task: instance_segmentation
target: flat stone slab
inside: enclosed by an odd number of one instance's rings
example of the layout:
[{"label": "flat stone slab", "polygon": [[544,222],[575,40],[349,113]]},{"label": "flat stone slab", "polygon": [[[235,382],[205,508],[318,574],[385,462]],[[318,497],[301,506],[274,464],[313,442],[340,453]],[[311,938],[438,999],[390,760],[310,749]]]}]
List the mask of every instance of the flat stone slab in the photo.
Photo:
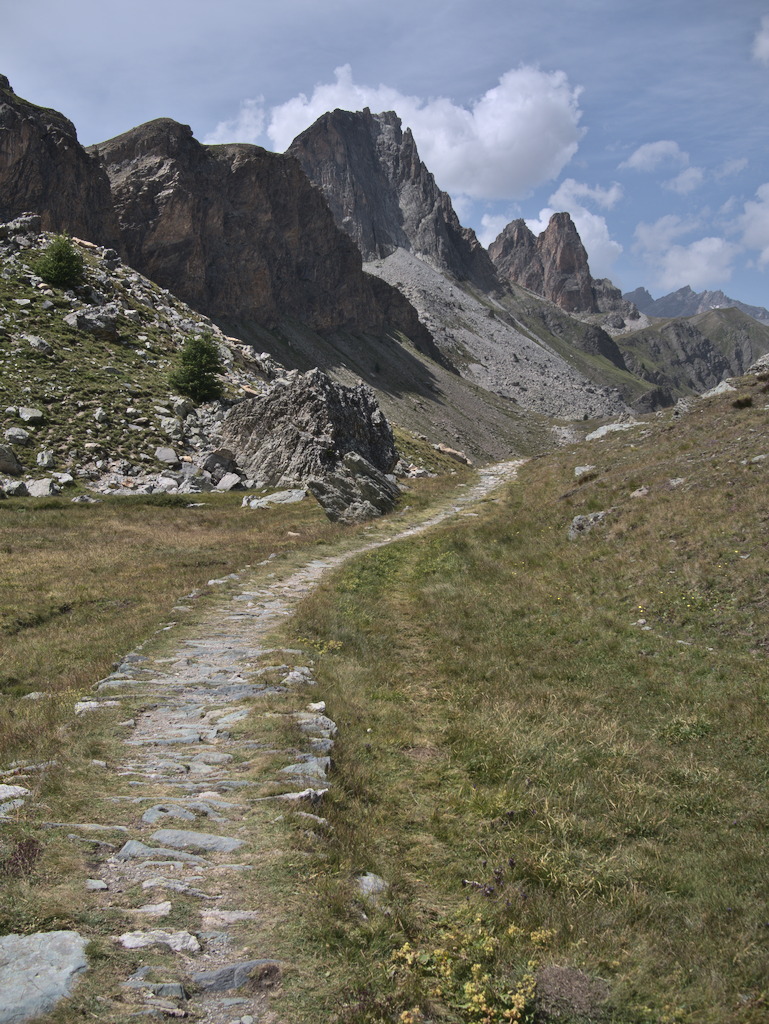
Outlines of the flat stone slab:
[{"label": "flat stone slab", "polygon": [[85,950],[87,940],[75,931],[55,931],[23,935],[11,934],[0,937],[0,1024],[20,1024],[52,1011],[59,1001],[70,994],[74,981],[88,966]]},{"label": "flat stone slab", "polygon": [[115,859],[122,861],[134,859],[141,860],[163,860],[167,859],[200,864],[205,862],[203,858],[174,849],[159,847],[150,847],[137,840],[129,840],[115,855]]},{"label": "flat stone slab", "polygon": [[24,797],[29,794],[30,790],[24,786],[0,784],[0,801],[22,797]]},{"label": "flat stone slab", "polygon": [[142,816],[142,820],[147,823],[153,824],[162,818],[168,816],[184,820],[195,820],[195,814],[185,808],[172,804],[166,804],[162,805],[156,805],[147,809]]},{"label": "flat stone slab", "polygon": [[176,952],[186,951],[191,952],[197,952],[201,949],[200,944],[193,934],[185,931],[169,932],[158,930],[127,932],[117,937],[117,941],[126,949],[134,949],[145,948],[157,945],[166,946]]},{"label": "flat stone slab", "polygon": [[152,834],[152,839],[156,841],[178,849],[188,848],[227,853],[238,849],[244,845],[243,841],[229,837],[187,830],[161,829]]},{"label": "flat stone slab", "polygon": [[214,992],[233,991],[248,985],[252,989],[262,989],[274,986],[280,980],[281,972],[279,963],[273,960],[259,959],[230,964],[211,971],[200,972],[192,976],[193,983],[205,992]]}]

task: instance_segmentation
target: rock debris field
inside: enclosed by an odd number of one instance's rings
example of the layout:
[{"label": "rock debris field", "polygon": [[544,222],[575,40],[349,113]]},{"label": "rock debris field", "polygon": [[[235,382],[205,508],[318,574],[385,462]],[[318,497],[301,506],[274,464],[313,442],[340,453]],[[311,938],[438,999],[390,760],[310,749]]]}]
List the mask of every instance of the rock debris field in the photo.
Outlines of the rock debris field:
[{"label": "rock debris field", "polygon": [[[125,656],[114,673],[96,684],[93,699],[78,702],[75,714],[97,715],[124,706],[129,716],[119,723],[125,735],[114,764],[96,763],[95,768],[112,776],[103,782],[107,805],[116,808],[113,821],[42,822],[42,827],[66,830],[75,842],[91,843],[90,877],[82,877],[82,892],[135,925],[111,937],[116,952],[127,951],[119,999],[104,999],[104,1011],[94,1018],[109,1023],[146,1017],[189,1017],[210,1024],[248,1024],[279,1021],[279,1002],[269,1005],[287,966],[271,955],[267,917],[259,900],[258,867],[281,853],[259,836],[260,824],[291,816],[303,829],[324,833],[323,796],[333,783],[332,754],[337,727],[328,714],[305,652],[271,646],[269,639],[321,578],[349,557],[423,531],[452,516],[473,514],[469,508],[515,474],[521,462],[507,462],[481,469],[478,480],[424,522],[360,544],[341,555],[311,560],[283,580],[243,573],[227,580],[227,593],[195,628],[167,627],[162,654],[139,649]],[[0,936],[0,1024],[20,1024],[53,1010],[89,969],[86,946],[91,937],[72,930]],[[35,810],[25,777],[5,775],[0,786],[0,817]],[[386,880],[361,875],[359,886],[363,895],[386,887]],[[249,719],[248,740],[232,734],[232,727]],[[143,964],[136,970],[137,950],[147,951]]]}]

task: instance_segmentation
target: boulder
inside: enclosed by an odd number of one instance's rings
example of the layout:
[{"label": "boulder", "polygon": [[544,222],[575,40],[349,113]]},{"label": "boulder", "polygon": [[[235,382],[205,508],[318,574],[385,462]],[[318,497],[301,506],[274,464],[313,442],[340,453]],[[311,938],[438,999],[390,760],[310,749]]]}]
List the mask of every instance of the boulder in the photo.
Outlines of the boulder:
[{"label": "boulder", "polygon": [[240,488],[242,485],[241,477],[236,473],[226,473],[219,481],[216,485],[216,489],[220,491],[229,491],[233,489]]},{"label": "boulder", "polygon": [[258,959],[231,963],[211,970],[193,974],[192,979],[195,985],[205,992],[222,992],[238,990],[245,987],[249,990],[261,990],[272,987],[280,980],[281,972],[279,963],[273,960]]},{"label": "boulder", "polygon": [[261,498],[255,498],[247,496],[243,499],[241,506],[253,509],[266,508],[274,504],[288,504],[297,503],[303,500],[306,496],[306,491],[303,489],[290,489],[278,491]]},{"label": "boulder", "polygon": [[50,344],[40,337],[31,335],[27,335],[26,340],[31,348],[43,355],[52,355],[54,350]]},{"label": "boulder", "polygon": [[33,445],[33,440],[29,432],[19,427],[10,427],[4,433],[5,439],[14,445],[24,447]]},{"label": "boulder", "polygon": [[397,486],[385,477],[398,461],[392,431],[369,388],[363,385],[349,387],[336,383],[320,370],[314,369],[304,374],[296,373],[277,379],[265,394],[244,401],[230,411],[222,423],[222,438],[243,472],[262,486],[288,486],[304,482],[333,520],[358,521],[391,510],[399,493]]},{"label": "boulder", "polygon": [[19,407],[18,412],[18,416],[22,421],[31,425],[38,425],[43,423],[45,419],[44,413],[39,409],[28,407]]},{"label": "boulder", "polygon": [[0,473],[4,473],[12,476],[16,476],[21,474],[23,470],[22,466],[11,448],[0,444]]},{"label": "boulder", "polygon": [[583,536],[588,533],[596,527],[603,525],[606,517],[613,509],[609,510],[589,513],[584,515],[578,515],[574,517],[568,531],[568,536],[570,540],[575,540]]},{"label": "boulder", "polygon": [[34,497],[44,497],[56,495],[60,493],[60,486],[51,478],[44,478],[42,479],[34,480],[27,483],[27,488],[29,496]]},{"label": "boulder", "polygon": [[25,483],[19,480],[17,481],[5,480],[2,484],[3,489],[7,497],[25,497],[29,495],[29,492]]},{"label": "boulder", "polygon": [[176,452],[172,448],[160,446],[155,451],[155,459],[171,466],[176,466],[180,465],[180,461]]},{"label": "boulder", "polygon": [[322,507],[329,519],[335,522],[361,522],[390,512],[394,508],[400,493],[399,487],[357,453],[348,453],[336,470],[322,478],[310,478],[307,482],[307,487]]},{"label": "boulder", "polygon": [[207,455],[200,467],[211,476],[211,480],[216,484],[227,474],[235,471],[237,467],[236,461],[233,452],[228,449],[222,448],[214,451]]},{"label": "boulder", "polygon": [[119,309],[113,302],[104,306],[92,306],[73,311],[64,317],[64,322],[70,326],[108,340],[115,340],[118,336],[118,323]]}]

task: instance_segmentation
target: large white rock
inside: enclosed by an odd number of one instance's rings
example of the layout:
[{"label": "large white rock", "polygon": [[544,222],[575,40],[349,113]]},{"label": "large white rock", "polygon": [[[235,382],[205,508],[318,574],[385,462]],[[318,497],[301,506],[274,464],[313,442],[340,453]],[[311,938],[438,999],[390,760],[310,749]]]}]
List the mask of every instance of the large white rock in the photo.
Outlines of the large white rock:
[{"label": "large white rock", "polygon": [[85,950],[87,940],[75,931],[55,931],[25,935],[9,934],[0,938],[0,1024],[20,1024],[51,1012],[59,1001],[70,994],[74,981],[88,966]]}]

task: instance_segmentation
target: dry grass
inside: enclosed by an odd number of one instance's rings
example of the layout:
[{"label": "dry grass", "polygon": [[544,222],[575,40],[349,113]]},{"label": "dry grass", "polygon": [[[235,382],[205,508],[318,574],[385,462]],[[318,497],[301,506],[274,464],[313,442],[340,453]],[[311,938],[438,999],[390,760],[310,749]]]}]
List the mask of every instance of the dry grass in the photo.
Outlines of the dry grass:
[{"label": "dry grass", "polygon": [[[499,963],[511,993],[522,980],[526,954],[539,964],[571,965],[610,982],[609,1021],[758,1024],[767,1014],[767,847],[769,727],[766,616],[769,593],[763,555],[769,456],[769,429],[762,382],[745,381],[752,404],[711,399],[681,421],[662,417],[645,428],[529,463],[503,501],[472,520],[362,558],[305,603],[297,627],[303,635],[340,642],[341,649],[322,658],[323,693],[341,729],[332,811],[336,839],[316,860],[314,954],[329,964],[332,980],[323,996],[328,1019],[353,1022],[392,1020],[419,1007],[415,1020],[482,1020],[467,1008],[459,1015],[417,970],[393,974],[392,954],[406,941],[429,956],[446,922],[460,922],[465,936],[478,914],[489,937],[501,939],[512,924],[527,936],[555,932],[546,949],[531,939],[521,961]],[[366,915],[351,895],[351,876],[370,869],[391,881],[390,915]],[[612,507],[605,526],[573,543],[566,538],[572,515]],[[597,475],[579,485],[574,466],[594,461]],[[301,1019],[318,1020],[318,1008],[296,995]],[[650,489],[647,497],[629,497],[642,484]]]}]

